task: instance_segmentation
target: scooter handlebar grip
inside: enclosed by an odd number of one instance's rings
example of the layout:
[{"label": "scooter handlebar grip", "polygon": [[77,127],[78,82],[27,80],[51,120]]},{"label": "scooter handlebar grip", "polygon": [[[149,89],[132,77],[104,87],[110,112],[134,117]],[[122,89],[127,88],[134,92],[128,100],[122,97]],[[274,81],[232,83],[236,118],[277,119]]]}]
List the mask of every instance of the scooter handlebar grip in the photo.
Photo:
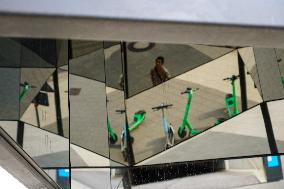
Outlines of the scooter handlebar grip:
[{"label": "scooter handlebar grip", "polygon": [[169,104],[160,106],[154,107],[151,108],[154,110],[158,110],[163,108],[167,108],[173,106],[173,104]]},{"label": "scooter handlebar grip", "polygon": [[167,104],[169,105],[164,105],[164,108],[167,108],[173,106],[173,104]]},{"label": "scooter handlebar grip", "polygon": [[116,110],[117,113],[125,113],[127,111],[123,110]]},{"label": "scooter handlebar grip", "polygon": [[159,110],[161,108],[158,106],[156,107],[152,107],[153,110]]}]

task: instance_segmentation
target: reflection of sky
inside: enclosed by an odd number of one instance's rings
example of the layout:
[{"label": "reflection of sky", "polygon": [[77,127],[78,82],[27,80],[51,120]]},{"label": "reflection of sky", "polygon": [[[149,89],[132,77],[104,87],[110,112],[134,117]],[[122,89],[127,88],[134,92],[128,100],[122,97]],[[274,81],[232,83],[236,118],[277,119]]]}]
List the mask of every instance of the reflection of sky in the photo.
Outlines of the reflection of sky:
[{"label": "reflection of sky", "polygon": [[58,172],[58,176],[63,177],[69,177],[69,169],[59,169]]},{"label": "reflection of sky", "polygon": [[12,188],[19,189],[27,189],[27,187],[26,187],[14,177],[8,172],[0,166],[0,176],[1,180],[0,184],[0,188],[9,188],[14,189]]},{"label": "reflection of sky", "polygon": [[[284,26],[284,13],[283,9],[284,5],[284,1],[272,0],[245,0],[231,1],[217,0],[213,1],[203,0],[177,0],[173,1],[151,0],[142,0],[138,1],[126,0],[117,1],[111,0],[86,0],[82,1],[76,0],[64,0],[58,1],[54,0],[46,1],[38,1],[34,0],[27,4],[25,1],[7,0],[2,0],[0,3],[0,10],[7,12],[15,11],[17,12],[42,14],[42,13],[54,15],[68,15],[73,16],[77,15],[84,16],[109,17],[116,18],[122,18],[158,20],[170,20],[192,22],[230,23],[234,24],[257,25],[261,25]],[[68,9],[65,7],[68,3]]]},{"label": "reflection of sky", "polygon": [[279,165],[278,157],[276,156],[268,156],[267,159],[268,164],[267,162],[268,166],[269,167],[278,167]]}]

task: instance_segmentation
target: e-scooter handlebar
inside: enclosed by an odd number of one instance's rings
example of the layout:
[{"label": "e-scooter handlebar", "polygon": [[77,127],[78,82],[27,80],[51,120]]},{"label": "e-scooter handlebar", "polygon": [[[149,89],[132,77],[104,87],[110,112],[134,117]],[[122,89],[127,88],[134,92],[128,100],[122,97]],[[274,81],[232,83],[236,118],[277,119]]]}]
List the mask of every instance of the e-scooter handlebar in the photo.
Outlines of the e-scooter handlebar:
[{"label": "e-scooter handlebar", "polygon": [[152,107],[153,110],[156,111],[160,110],[161,109],[168,108],[174,105],[172,104],[163,104],[161,105],[156,107]]},{"label": "e-scooter handlebar", "polygon": [[122,114],[126,112],[126,110],[122,110],[124,109],[120,110],[116,110],[116,112]]},{"label": "e-scooter handlebar", "polygon": [[185,91],[181,92],[181,94],[185,94],[190,93],[190,91],[196,92],[195,91],[199,90],[199,88],[192,88],[188,87]]},{"label": "e-scooter handlebar", "polygon": [[30,88],[38,88],[36,86],[28,84],[29,83],[25,82],[20,84],[21,87],[25,87],[28,86]]},{"label": "e-scooter handlebar", "polygon": [[239,78],[241,76],[237,75],[231,75],[233,76],[222,79],[225,81],[228,80],[233,81]]}]

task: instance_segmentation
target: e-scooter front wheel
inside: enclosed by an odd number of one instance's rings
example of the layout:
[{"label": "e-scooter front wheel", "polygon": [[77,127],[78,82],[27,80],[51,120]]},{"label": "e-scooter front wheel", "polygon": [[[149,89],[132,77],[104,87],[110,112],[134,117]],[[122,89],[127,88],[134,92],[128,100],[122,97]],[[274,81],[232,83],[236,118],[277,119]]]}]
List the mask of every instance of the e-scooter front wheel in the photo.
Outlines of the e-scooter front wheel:
[{"label": "e-scooter front wheel", "polygon": [[185,128],[179,127],[178,131],[178,135],[180,138],[184,138],[187,134],[187,132]]}]

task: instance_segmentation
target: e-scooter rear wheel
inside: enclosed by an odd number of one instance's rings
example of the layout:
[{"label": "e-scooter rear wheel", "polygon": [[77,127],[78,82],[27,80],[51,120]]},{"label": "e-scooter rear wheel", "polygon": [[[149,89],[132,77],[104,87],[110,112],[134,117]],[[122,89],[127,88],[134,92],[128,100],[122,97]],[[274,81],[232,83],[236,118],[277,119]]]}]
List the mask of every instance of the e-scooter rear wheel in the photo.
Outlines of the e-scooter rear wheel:
[{"label": "e-scooter rear wheel", "polygon": [[174,146],[174,131],[172,127],[169,127],[168,130],[168,136],[167,143],[165,148],[168,149],[173,146]]},{"label": "e-scooter rear wheel", "polygon": [[109,139],[111,144],[115,144],[117,142],[118,138],[116,134],[114,132],[113,134],[109,136]]},{"label": "e-scooter rear wheel", "polygon": [[127,154],[126,150],[122,152],[124,161],[127,162]]},{"label": "e-scooter rear wheel", "polygon": [[187,132],[185,128],[180,127],[178,130],[178,135],[180,138],[184,138],[187,134]]}]

